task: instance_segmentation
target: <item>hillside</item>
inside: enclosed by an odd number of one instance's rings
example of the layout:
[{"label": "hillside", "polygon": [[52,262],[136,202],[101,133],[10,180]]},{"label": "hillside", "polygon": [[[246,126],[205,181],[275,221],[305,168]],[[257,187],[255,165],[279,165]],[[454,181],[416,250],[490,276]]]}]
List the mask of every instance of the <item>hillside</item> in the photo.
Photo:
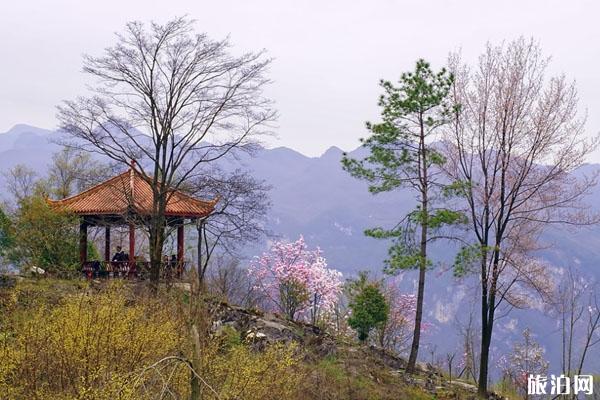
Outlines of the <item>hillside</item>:
[{"label": "hillside", "polygon": [[[286,392],[286,399],[342,400],[363,399],[416,400],[475,399],[475,387],[470,383],[454,379],[426,364],[420,364],[417,375],[404,374],[405,360],[373,347],[362,346],[350,337],[335,337],[315,326],[285,320],[276,315],[232,306],[214,299],[206,299],[207,315],[203,313],[210,339],[203,340],[208,364],[218,363],[221,352],[233,358],[240,375],[233,382],[222,381],[206,372],[203,377],[221,397],[238,382],[244,386],[243,399],[254,399],[252,381],[257,378],[263,390],[272,391],[271,395],[262,395],[261,399],[275,399],[280,388],[276,382],[260,381],[266,372],[243,366],[246,359],[237,357],[259,357],[252,362],[266,362],[269,368],[284,368],[280,373],[293,374],[296,386]],[[0,372],[0,387],[14,400],[22,399],[28,387],[39,386],[38,398],[79,393],[77,386],[63,385],[59,388],[50,383],[43,383],[49,378],[43,365],[26,367],[27,360],[40,360],[44,352],[55,347],[67,356],[63,361],[69,365],[79,362],[87,363],[86,372],[102,371],[103,363],[110,362],[115,373],[121,368],[120,361],[106,359],[125,337],[104,326],[106,315],[101,307],[107,295],[113,302],[111,308],[122,315],[122,320],[127,321],[133,308],[143,313],[152,310],[152,302],[159,301],[163,308],[175,306],[187,296],[189,288],[184,284],[162,293],[159,300],[147,298],[143,284],[93,281],[11,278],[0,278],[0,333],[8,340],[0,353],[5,361]],[[35,309],[45,310],[50,324],[58,320],[74,301],[79,304],[77,318],[63,326],[60,337],[67,340],[47,342],[48,348],[30,354],[25,348],[17,358],[11,351],[14,342],[18,342],[29,320],[37,320]],[[160,352],[164,343],[145,349],[143,358],[137,358],[139,365],[130,366],[130,372],[141,371],[161,358],[178,355]],[[179,358],[186,354],[190,337],[177,332],[180,321],[176,314],[161,320],[161,325],[170,327],[172,337],[182,335],[177,343]],[[89,398],[104,398],[110,391],[111,371],[105,379],[92,378],[85,390],[96,394]],[[145,346],[150,343],[151,337],[134,335],[137,341],[122,349],[121,360],[127,359],[137,345]],[[173,393],[186,393],[186,383],[165,379],[163,386]],[[119,383],[124,394],[130,390],[133,397],[117,397],[122,399],[136,398],[136,381],[127,378]],[[154,398],[167,398],[154,391],[151,379],[143,376],[146,394]],[[104,342],[99,336],[88,344],[80,343],[82,353],[74,357],[79,341],[99,333],[111,340]],[[10,361],[31,371],[24,375],[11,370]],[[29,332],[27,341],[32,345],[45,338]],[[56,365],[53,375],[61,375],[59,360],[48,360],[49,365]],[[134,329],[144,332],[144,323],[138,322]],[[19,388],[11,387],[18,379],[24,379]],[[279,364],[285,356],[290,358],[283,367]],[[210,350],[215,343],[219,343],[217,353]],[[105,344],[93,348],[96,339]],[[292,353],[284,353],[281,349],[291,349]],[[208,394],[206,399],[218,398]],[[32,376],[39,382],[31,382]]]},{"label": "hillside", "polygon": [[[270,230],[284,238],[295,239],[302,234],[310,246],[320,246],[330,266],[350,276],[361,270],[371,270],[376,274],[380,273],[383,261],[387,254],[386,243],[365,237],[362,233],[367,226],[388,226],[412,206],[413,199],[405,192],[391,193],[374,196],[368,193],[365,184],[352,178],[340,168],[341,149],[332,147],[319,157],[307,157],[291,149],[281,147],[261,150],[252,158],[246,157],[225,163],[223,168],[244,168],[273,186],[270,194],[273,205],[267,222]],[[456,251],[449,244],[441,243],[433,248],[434,257],[441,262],[438,268],[430,273],[426,289],[426,321],[433,327],[423,338],[424,348],[436,351],[436,357],[441,357],[447,352],[457,351],[461,339],[457,333],[457,326],[468,318],[472,296],[470,281],[456,282],[447,268]],[[575,230],[556,228],[549,229],[544,237],[546,247],[539,255],[556,266],[556,274],[569,265],[577,265],[590,280],[600,280],[600,226]],[[52,144],[55,132],[25,125],[17,125],[8,132],[0,134],[0,171],[21,163],[42,172],[59,146]],[[495,344],[494,355],[496,360],[509,349],[522,330],[529,326],[544,346],[552,369],[557,369],[559,364],[560,344],[555,321],[544,315],[541,306],[532,310],[514,310],[505,318],[499,320],[494,335]],[[403,291],[413,292],[415,275],[406,272],[400,278]],[[600,188],[596,187],[589,197],[589,204],[600,206]],[[590,359],[589,371],[600,371],[600,359]],[[599,169],[600,165],[587,165],[579,173],[588,173]],[[249,256],[255,256],[262,248],[251,247],[245,252]]]}]

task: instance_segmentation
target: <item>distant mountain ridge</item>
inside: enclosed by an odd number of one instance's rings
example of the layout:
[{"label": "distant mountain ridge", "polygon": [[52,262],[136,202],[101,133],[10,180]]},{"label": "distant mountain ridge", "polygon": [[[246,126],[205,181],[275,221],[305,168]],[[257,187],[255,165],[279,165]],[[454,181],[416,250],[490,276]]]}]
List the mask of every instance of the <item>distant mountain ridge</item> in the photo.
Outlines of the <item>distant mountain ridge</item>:
[{"label": "distant mountain ridge", "polygon": [[52,154],[60,149],[58,145],[51,143],[49,140],[54,133],[53,131],[39,128],[23,124],[18,124],[5,133],[0,133],[0,170],[5,170],[12,167],[17,164],[25,164],[38,171],[44,170]]},{"label": "distant mountain ridge", "polygon": [[[387,243],[363,236],[364,228],[378,226],[390,227],[414,205],[414,197],[407,191],[370,195],[366,184],[353,178],[341,168],[342,149],[331,147],[319,157],[308,157],[284,146],[270,149],[262,149],[252,158],[245,156],[236,162],[228,161],[230,168],[239,167],[249,170],[257,177],[272,185],[271,198],[273,205],[268,218],[268,228],[285,238],[295,239],[302,233],[310,246],[320,246],[330,265],[349,276],[360,270],[368,269],[380,274],[387,251]],[[451,274],[442,267],[429,273],[426,288],[426,319],[434,324],[434,329],[426,335],[422,357],[426,358],[428,342],[436,343],[439,355],[456,348],[459,339],[455,334],[457,318],[464,318],[467,312],[467,300],[472,296],[465,286],[457,285]],[[600,226],[571,231],[560,228],[549,228],[543,239],[551,245],[539,255],[560,268],[578,264],[591,279],[600,281]],[[24,164],[43,174],[53,155],[61,147],[51,142],[56,132],[21,124],[0,135],[0,172],[19,164]],[[525,327],[529,326],[545,346],[554,368],[558,368],[559,340],[556,323],[537,310],[516,311],[499,321],[494,336],[498,354],[502,354]],[[454,256],[456,250],[446,243],[433,247],[434,258],[443,262],[446,267]],[[411,291],[414,284],[414,274],[406,273],[401,277],[404,290]],[[600,187],[595,187],[588,201],[600,209]],[[600,169],[600,164],[590,164],[581,168],[587,171]],[[594,372],[600,372],[600,360],[595,360]],[[360,148],[349,153],[356,156],[365,152]],[[0,190],[3,184],[0,177]]]}]

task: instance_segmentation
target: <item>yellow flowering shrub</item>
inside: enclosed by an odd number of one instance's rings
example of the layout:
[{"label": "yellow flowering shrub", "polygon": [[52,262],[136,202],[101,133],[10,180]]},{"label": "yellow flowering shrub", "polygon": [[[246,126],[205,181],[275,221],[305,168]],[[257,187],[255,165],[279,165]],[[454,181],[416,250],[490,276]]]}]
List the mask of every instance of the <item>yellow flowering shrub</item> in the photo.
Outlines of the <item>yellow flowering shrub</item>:
[{"label": "yellow flowering shrub", "polygon": [[68,296],[59,304],[53,307],[42,306],[25,310],[19,315],[15,314],[11,325],[2,335],[0,353],[0,393],[8,393],[8,398],[47,399],[138,399],[139,389],[129,383],[137,370],[163,357],[176,353],[181,347],[181,338],[178,321],[164,304],[148,299],[138,303],[134,300],[128,300],[121,285],[113,285],[100,293],[83,293]]},{"label": "yellow flowering shrub", "polygon": [[293,399],[302,376],[297,345],[273,345],[260,352],[251,349],[239,340],[239,336],[234,330],[228,338],[209,334],[210,320],[208,314],[190,312],[190,297],[177,291],[163,292],[156,296],[135,295],[127,283],[113,282],[100,290],[76,281],[43,280],[22,282],[11,292],[3,291],[0,303],[0,399],[79,400],[130,400],[191,399],[193,347],[189,329],[191,320],[202,328],[200,358],[194,366],[202,380],[199,398],[228,400]]},{"label": "yellow flowering shrub", "polygon": [[241,343],[210,357],[206,366],[207,377],[217,390],[220,399],[224,400],[243,399],[247,400],[294,399],[302,376],[299,372],[298,367],[300,362],[296,346],[278,344],[269,346],[263,352],[256,352]]}]

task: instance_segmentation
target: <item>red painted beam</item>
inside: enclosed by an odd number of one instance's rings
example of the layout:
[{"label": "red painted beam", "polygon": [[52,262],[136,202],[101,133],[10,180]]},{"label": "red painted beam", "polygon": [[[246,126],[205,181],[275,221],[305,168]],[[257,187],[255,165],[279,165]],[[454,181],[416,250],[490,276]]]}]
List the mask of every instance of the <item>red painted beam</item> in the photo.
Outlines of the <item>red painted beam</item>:
[{"label": "red painted beam", "polygon": [[184,259],[184,226],[183,224],[178,226],[177,231],[177,259],[178,263],[182,263]]},{"label": "red painted beam", "polygon": [[88,228],[87,223],[86,223],[82,220],[80,223],[80,244],[79,248],[80,252],[80,260],[81,264],[84,264],[87,260],[87,226]]},{"label": "red painted beam", "polygon": [[106,226],[105,229],[105,247],[104,256],[105,262],[110,262],[111,260],[111,256],[110,252],[111,248],[111,233],[110,226]]},{"label": "red painted beam", "polygon": [[135,226],[132,222],[129,225],[129,262],[134,262],[135,260]]}]

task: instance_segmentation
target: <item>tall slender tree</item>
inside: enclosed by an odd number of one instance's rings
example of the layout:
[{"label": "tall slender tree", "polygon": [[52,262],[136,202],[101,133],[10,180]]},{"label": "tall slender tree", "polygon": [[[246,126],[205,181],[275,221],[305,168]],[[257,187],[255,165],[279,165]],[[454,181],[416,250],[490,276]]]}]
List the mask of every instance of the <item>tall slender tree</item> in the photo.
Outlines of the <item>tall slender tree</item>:
[{"label": "tall slender tree", "polygon": [[184,18],[177,18],[162,25],[155,23],[146,26],[139,22],[128,23],[124,32],[117,36],[117,42],[100,56],[85,56],[83,70],[98,83],[91,87],[91,95],[62,103],[58,115],[63,130],[74,139],[67,144],[104,155],[127,166],[133,160],[137,160],[137,170],[152,184],[152,214],[141,221],[146,226],[149,236],[151,270],[150,277],[155,287],[159,279],[166,225],[165,210],[170,196],[192,178],[203,172],[201,167],[228,155],[234,150],[251,150],[258,134],[264,133],[275,116],[270,100],[262,94],[266,82],[265,73],[270,61],[262,52],[231,55],[229,40],[216,41],[193,31],[193,22]]},{"label": "tall slender tree", "polygon": [[398,87],[388,81],[380,81],[384,92],[379,101],[382,121],[377,123],[366,123],[371,136],[361,140],[362,146],[369,150],[369,155],[362,159],[353,159],[345,155],[342,161],[343,168],[353,176],[369,182],[369,191],[374,194],[405,188],[410,189],[414,194],[418,205],[415,209],[399,219],[394,227],[366,229],[365,234],[374,238],[392,239],[385,270],[392,274],[405,269],[418,269],[419,273],[416,308],[412,343],[407,371],[414,371],[418,354],[423,310],[426,270],[432,263],[428,256],[428,244],[441,237],[442,227],[461,221],[462,215],[440,205],[445,186],[440,179],[440,165],[444,163],[444,159],[433,144],[439,129],[450,122],[451,110],[446,99],[453,82],[453,76],[444,69],[436,73],[432,71],[429,64],[423,60],[418,60],[414,71],[401,74]]},{"label": "tall slender tree", "polygon": [[448,130],[445,167],[457,190],[464,195],[473,246],[464,247],[457,258],[457,273],[475,272],[479,279],[481,302],[481,344],[478,389],[480,397],[487,397],[489,355],[496,313],[501,306],[514,307],[523,297],[514,294],[529,286],[540,292],[542,282],[535,278],[544,270],[543,265],[531,257],[532,252],[539,249],[539,236],[549,224],[577,225],[595,223],[598,219],[581,200],[596,182],[597,175],[577,177],[571,173],[583,164],[588,154],[596,148],[597,140],[587,138],[577,111],[577,92],[575,86],[563,76],[546,79],[545,72],[549,60],[543,57],[538,43],[521,38],[505,45],[488,45],[477,66],[472,71],[462,63],[456,54],[450,58],[450,68],[455,78],[450,96],[455,104],[455,117]]}]

